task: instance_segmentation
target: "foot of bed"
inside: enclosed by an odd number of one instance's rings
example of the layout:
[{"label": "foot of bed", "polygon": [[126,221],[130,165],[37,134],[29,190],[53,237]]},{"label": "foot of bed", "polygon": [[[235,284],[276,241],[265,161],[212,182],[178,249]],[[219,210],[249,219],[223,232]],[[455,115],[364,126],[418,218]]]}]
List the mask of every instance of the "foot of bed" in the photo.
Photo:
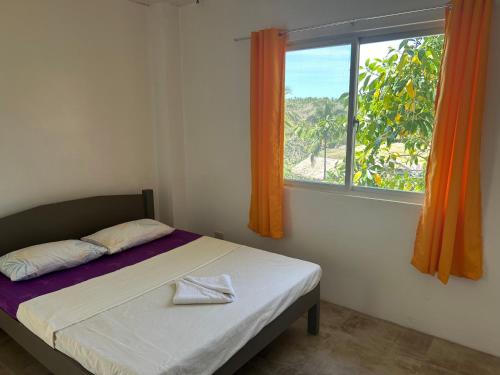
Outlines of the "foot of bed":
[{"label": "foot of bed", "polygon": [[319,333],[320,315],[320,311],[319,304],[316,304],[308,310],[308,333],[312,335],[318,335]]}]

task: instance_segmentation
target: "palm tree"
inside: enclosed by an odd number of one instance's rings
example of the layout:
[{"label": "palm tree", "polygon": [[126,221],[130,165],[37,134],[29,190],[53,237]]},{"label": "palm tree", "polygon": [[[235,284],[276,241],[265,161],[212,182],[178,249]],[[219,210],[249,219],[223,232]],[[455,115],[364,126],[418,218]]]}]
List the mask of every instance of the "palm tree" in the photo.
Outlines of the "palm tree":
[{"label": "palm tree", "polygon": [[342,97],[340,101],[328,98],[325,98],[312,116],[308,119],[299,123],[295,128],[296,134],[308,144],[308,150],[310,154],[311,164],[314,165],[316,157],[323,151],[323,179],[326,180],[327,176],[327,150],[329,146],[335,147],[340,143],[344,142],[345,138],[346,107],[343,102]]}]

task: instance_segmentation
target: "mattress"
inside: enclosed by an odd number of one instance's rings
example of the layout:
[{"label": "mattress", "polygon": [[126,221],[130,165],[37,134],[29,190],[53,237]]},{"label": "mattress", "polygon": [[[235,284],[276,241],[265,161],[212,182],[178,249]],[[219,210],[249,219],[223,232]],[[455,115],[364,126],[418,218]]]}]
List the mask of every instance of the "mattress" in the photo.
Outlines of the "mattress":
[{"label": "mattress", "polygon": [[[91,372],[97,374],[211,374],[219,368],[253,337],[298,299],[316,287],[321,277],[321,268],[315,264],[207,237],[191,240],[177,248],[115,271],[21,303],[16,316],[21,322],[50,345],[74,359]],[[236,302],[222,305],[172,305],[172,298],[175,291],[175,279],[184,275],[211,276],[224,273],[230,275],[237,295]]]}]

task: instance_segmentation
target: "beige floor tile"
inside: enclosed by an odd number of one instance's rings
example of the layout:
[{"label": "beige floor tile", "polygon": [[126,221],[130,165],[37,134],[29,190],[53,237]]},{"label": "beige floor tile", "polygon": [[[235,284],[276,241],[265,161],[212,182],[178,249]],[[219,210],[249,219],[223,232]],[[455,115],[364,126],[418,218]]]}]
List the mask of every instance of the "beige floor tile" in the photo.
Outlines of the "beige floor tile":
[{"label": "beige floor tile", "polygon": [[457,371],[459,366],[461,348],[459,345],[455,345],[447,341],[436,338],[433,341],[429,349],[427,362],[433,365],[441,367],[453,371]]},{"label": "beige floor tile", "polygon": [[403,329],[396,339],[394,349],[395,353],[401,355],[423,360],[426,356],[431,346],[434,337],[409,329]]},{"label": "beige floor tile", "polygon": [[369,351],[373,351],[382,354],[386,353],[392,349],[395,345],[396,340],[403,330],[401,327],[357,313],[350,316],[340,327],[341,331],[350,335],[355,342]]},{"label": "beige floor tile", "polygon": [[427,357],[427,362],[433,365],[438,366],[465,375],[500,375],[500,359],[491,355],[474,350],[441,339],[435,338],[430,346]]},{"label": "beige floor tile", "polygon": [[424,364],[423,364],[420,370],[417,374],[420,375],[457,375],[457,372],[449,370],[446,369],[438,366],[427,363],[426,363]]},{"label": "beige floor tile", "polygon": [[477,374],[486,375],[500,375],[500,358],[455,344],[449,343],[451,346],[455,347],[459,355],[458,372],[465,375],[473,375]]}]

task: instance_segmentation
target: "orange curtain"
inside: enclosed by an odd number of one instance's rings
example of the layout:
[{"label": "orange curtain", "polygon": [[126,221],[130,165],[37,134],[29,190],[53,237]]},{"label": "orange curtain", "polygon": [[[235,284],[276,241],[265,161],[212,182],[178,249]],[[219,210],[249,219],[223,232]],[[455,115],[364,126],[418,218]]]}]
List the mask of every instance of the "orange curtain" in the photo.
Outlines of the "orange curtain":
[{"label": "orange curtain", "polygon": [[283,238],[283,195],[284,185],[283,174],[284,130],[284,102],[285,68],[286,36],[281,34],[279,29],[267,29],[257,32],[253,32],[251,36],[251,158],[252,184],[251,203],[249,215],[249,228],[261,235],[274,238]]},{"label": "orange curtain", "polygon": [[489,31],[492,8],[492,0],[453,0],[451,9],[447,10],[445,32],[445,48],[437,99],[435,125],[432,146],[427,168],[425,200],[417,231],[412,263],[419,271],[433,275],[437,273],[440,281],[447,284],[450,274],[476,280],[480,278],[483,272],[480,173],[480,143],[485,90]]}]

